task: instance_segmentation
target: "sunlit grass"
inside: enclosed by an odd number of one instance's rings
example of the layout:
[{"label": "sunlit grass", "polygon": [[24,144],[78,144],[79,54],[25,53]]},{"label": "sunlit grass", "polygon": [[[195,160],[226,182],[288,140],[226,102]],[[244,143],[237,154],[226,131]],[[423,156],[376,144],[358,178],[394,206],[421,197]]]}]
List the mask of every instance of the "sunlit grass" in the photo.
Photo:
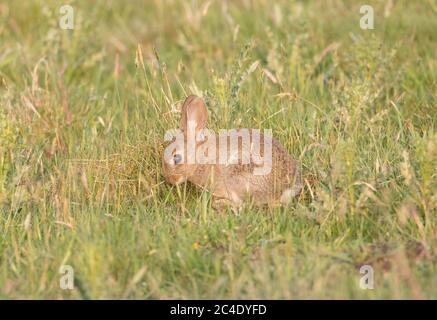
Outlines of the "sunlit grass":
[{"label": "sunlit grass", "polygon": [[[60,1],[2,1],[0,8],[0,298],[287,298],[437,298],[436,252],[437,228],[437,58],[437,1],[394,1],[392,6],[380,1],[370,1],[375,10],[375,30],[359,29],[359,4],[355,1],[178,1],[71,1],[75,14],[75,30],[63,30],[58,27]],[[188,184],[175,188],[166,184],[161,173],[160,153],[164,145],[163,133],[177,124],[181,102],[191,92],[205,97],[211,114],[211,129],[238,127],[269,128],[301,164],[304,192],[288,207],[271,210],[246,207],[239,215],[212,211],[209,194]],[[366,291],[359,287],[360,265],[371,264],[375,271],[375,289]],[[59,267],[68,264],[75,270],[75,289],[70,291],[59,288]]]}]

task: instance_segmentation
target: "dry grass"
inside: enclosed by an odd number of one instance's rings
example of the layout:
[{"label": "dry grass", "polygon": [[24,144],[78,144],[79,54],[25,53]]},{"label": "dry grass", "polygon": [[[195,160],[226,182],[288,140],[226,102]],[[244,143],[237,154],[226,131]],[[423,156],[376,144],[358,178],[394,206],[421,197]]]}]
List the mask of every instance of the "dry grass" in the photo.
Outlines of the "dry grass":
[{"label": "dry grass", "polygon": [[[71,1],[75,14],[75,31],[62,30],[57,26],[61,1],[2,1],[0,14],[0,297],[12,298],[436,298],[437,180],[437,68],[436,1],[369,1],[375,8],[375,31],[359,29],[359,4],[351,1],[191,1]],[[189,92],[201,95],[208,101],[212,129],[234,127],[272,128],[274,134],[301,162],[305,186],[302,194],[290,207],[266,210],[247,207],[241,214],[218,214],[212,210],[209,195],[187,184],[175,189],[163,183],[159,158],[165,130],[175,127],[181,102]],[[361,290],[359,266],[370,263],[375,269],[375,290]],[[75,269],[75,290],[61,290],[59,268],[66,263]]]}]

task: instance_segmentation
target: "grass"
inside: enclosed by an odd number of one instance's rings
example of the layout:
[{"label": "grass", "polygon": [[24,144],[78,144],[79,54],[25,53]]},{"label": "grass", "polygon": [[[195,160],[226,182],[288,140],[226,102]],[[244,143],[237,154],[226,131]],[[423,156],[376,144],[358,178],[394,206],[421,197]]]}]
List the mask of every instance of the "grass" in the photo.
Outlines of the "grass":
[{"label": "grass", "polygon": [[[0,298],[77,299],[125,298],[148,299],[185,298],[286,298],[361,298],[366,299],[437,298],[437,58],[437,1],[367,1],[375,10],[375,30],[360,30],[360,4],[355,1],[135,1],[68,1],[74,9],[74,31],[58,28],[59,10],[64,1],[5,1],[0,4]],[[163,182],[160,163],[164,132],[176,126],[182,99],[193,92],[207,99],[213,129],[235,127],[272,128],[273,134],[301,163],[304,182],[304,192],[289,206],[272,210],[247,207],[237,216],[231,211],[221,215],[211,209],[210,195],[187,184],[175,189]],[[59,285],[61,265],[70,265],[74,268],[75,290],[62,290]],[[359,287],[361,265],[374,267],[374,290],[364,290]]]}]

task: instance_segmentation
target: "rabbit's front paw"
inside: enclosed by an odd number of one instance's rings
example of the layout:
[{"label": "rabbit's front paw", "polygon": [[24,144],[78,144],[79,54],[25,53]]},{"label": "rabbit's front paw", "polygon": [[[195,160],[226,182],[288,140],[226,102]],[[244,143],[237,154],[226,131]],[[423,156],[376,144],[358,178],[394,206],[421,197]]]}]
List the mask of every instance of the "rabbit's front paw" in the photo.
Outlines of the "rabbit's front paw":
[{"label": "rabbit's front paw", "polygon": [[230,200],[225,198],[214,198],[212,204],[213,209],[217,210],[218,212],[222,212],[226,210],[227,208],[231,208],[234,212],[234,213],[238,214],[240,210],[240,207]]}]

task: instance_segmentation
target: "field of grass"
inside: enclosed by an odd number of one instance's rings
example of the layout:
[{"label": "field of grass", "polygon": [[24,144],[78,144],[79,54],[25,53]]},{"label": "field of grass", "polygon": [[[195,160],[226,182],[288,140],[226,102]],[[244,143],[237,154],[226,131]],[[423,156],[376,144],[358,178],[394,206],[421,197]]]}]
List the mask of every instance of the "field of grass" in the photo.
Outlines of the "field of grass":
[{"label": "field of grass", "polygon": [[[150,0],[106,1],[5,0],[0,3],[0,298],[75,299],[131,298],[142,299],[193,298],[341,299],[437,298],[437,0],[365,1],[269,1],[265,0],[215,1]],[[175,188],[166,184],[162,176],[160,154],[164,146],[164,131],[177,126],[182,101],[191,93],[203,96],[211,113],[211,129],[238,127],[269,128],[300,163],[304,182],[303,193],[287,207],[272,209],[244,208],[240,214],[214,212],[210,195],[188,184]],[[375,30],[362,30],[359,25],[361,4],[373,5],[375,16]],[[59,27],[60,7],[67,2],[74,8],[74,30],[64,30]],[[74,269],[75,289],[60,289],[60,267],[68,264]],[[359,287],[362,264],[374,267],[374,290],[364,290]]]}]

